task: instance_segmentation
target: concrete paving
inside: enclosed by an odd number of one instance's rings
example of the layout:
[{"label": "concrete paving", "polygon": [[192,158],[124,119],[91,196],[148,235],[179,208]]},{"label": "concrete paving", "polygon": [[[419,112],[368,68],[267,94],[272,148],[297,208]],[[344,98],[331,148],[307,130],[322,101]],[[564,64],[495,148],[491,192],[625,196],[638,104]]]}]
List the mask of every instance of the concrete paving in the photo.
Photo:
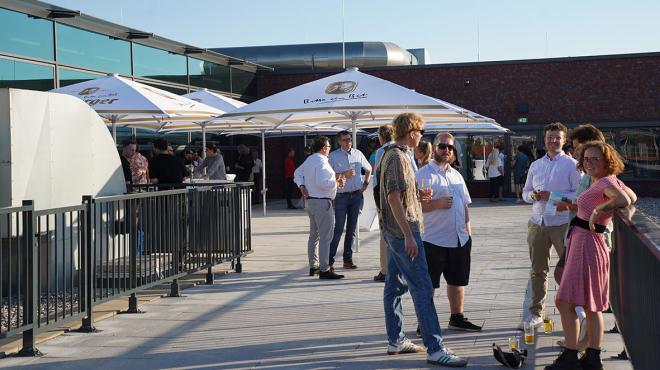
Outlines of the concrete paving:
[{"label": "concrete paving", "polygon": [[[382,301],[382,284],[371,280],[378,271],[378,232],[361,233],[360,253],[354,256],[359,270],[345,271],[347,278],[337,281],[327,281],[307,276],[306,247],[308,219],[303,210],[284,210],[284,203],[274,203],[267,218],[260,217],[260,207],[255,207],[253,223],[253,254],[243,260],[243,273],[218,276],[214,286],[198,286],[185,290],[183,298],[164,298],[145,304],[140,308],[147,313],[116,316],[95,324],[101,332],[94,334],[67,333],[38,346],[45,356],[38,358],[7,358],[0,360],[0,368],[43,369],[254,369],[399,369],[430,368],[423,354],[387,356]],[[466,292],[465,313],[473,322],[485,325],[481,334],[442,330],[446,342],[458,355],[470,358],[469,368],[477,369],[503,368],[493,359],[491,347],[493,341],[506,347],[508,337],[522,334],[514,329],[521,317],[521,306],[530,266],[525,239],[529,205],[515,205],[510,201],[493,205],[479,200],[471,210],[474,234],[471,282]],[[556,331],[552,334],[538,334],[525,367],[539,369],[552,362],[559,350],[555,342],[561,338],[559,316],[552,303],[557,286],[551,281],[547,310],[554,320]],[[606,334],[603,355],[606,369],[633,369],[629,362],[608,360],[624,347],[618,334]],[[444,283],[435,295],[442,328],[446,328],[449,315]],[[410,338],[421,344],[415,336],[416,319],[410,298],[406,296],[403,307],[407,315],[405,323]],[[606,328],[613,326],[611,314],[605,314]]]}]

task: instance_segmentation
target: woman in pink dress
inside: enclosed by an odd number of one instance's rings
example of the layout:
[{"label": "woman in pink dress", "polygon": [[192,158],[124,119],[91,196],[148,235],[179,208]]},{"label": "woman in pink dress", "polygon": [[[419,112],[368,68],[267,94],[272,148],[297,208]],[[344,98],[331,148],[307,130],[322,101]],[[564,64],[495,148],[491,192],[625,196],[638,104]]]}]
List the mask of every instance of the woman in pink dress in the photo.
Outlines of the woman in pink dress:
[{"label": "woman in pink dress", "polygon": [[[631,202],[624,184],[615,177],[624,170],[623,161],[615,149],[606,143],[594,141],[581,145],[578,167],[592,178],[592,185],[577,198],[577,216],[571,222],[571,230],[567,241],[568,249],[564,271],[555,301],[560,314],[565,338],[565,349],[551,366],[546,366],[546,370],[575,369],[603,369],[600,357],[600,346],[603,335],[603,323],[602,312],[609,307],[609,270],[610,266],[609,253],[603,234],[605,227],[611,220],[613,210],[629,206]],[[583,306],[585,310],[589,340],[588,347],[584,356],[579,361],[577,357],[578,324],[575,306]]]}]

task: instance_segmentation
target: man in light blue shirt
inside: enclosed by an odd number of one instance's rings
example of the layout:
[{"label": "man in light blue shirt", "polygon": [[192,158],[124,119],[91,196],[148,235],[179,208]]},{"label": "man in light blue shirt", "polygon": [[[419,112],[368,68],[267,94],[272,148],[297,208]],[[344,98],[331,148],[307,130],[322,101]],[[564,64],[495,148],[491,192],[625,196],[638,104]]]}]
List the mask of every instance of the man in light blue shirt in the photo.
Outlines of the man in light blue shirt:
[{"label": "man in light blue shirt", "polygon": [[[330,266],[334,265],[334,259],[342,233],[346,226],[346,234],[344,239],[343,266],[346,270],[358,268],[352,260],[352,245],[357,236],[358,217],[363,204],[363,197],[362,193],[368,186],[372,169],[366,157],[358,150],[352,147],[351,134],[347,131],[342,131],[337,136],[340,147],[329,154],[329,162],[336,174],[346,179],[344,187],[338,190],[335,201],[335,225],[333,238],[330,247]],[[361,173],[364,168],[365,174],[364,183],[361,177]]]}]

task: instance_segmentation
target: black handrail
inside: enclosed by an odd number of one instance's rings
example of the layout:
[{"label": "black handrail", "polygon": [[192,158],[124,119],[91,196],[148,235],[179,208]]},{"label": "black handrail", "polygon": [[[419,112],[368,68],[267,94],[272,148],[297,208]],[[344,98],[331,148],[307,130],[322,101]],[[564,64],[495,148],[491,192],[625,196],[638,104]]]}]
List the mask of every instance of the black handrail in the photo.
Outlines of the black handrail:
[{"label": "black handrail", "polygon": [[37,332],[83,317],[81,331],[93,331],[93,306],[111,298],[131,294],[142,290],[207,268],[207,281],[213,283],[212,266],[222,262],[236,262],[236,271],[240,272],[240,257],[251,252],[250,197],[250,183],[204,183],[175,190],[153,191],[121,195],[100,197],[84,196],[81,205],[35,211],[31,201],[26,201],[22,207],[0,208],[0,338],[23,334],[23,354],[35,354],[34,339]]}]

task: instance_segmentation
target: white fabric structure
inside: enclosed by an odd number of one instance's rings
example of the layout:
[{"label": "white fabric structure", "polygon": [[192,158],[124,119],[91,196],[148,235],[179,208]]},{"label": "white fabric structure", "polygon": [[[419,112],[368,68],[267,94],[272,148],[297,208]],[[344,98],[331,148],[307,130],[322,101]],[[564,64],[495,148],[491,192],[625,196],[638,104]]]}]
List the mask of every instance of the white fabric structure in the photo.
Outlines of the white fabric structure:
[{"label": "white fabric structure", "polygon": [[404,112],[413,112],[422,114],[427,122],[440,123],[461,123],[465,124],[484,123],[498,124],[493,120],[447,102],[421,94],[391,82],[359,72],[356,68],[349,68],[344,72],[307,83],[254,102],[224,115],[220,118],[240,119],[246,121],[272,124],[275,129],[291,124],[302,124],[309,125],[322,124],[327,125],[350,122],[353,128],[361,127],[370,121],[381,124],[390,121],[397,115]]},{"label": "white fabric structure", "polygon": [[207,121],[226,112],[166,91],[121,77],[116,74],[109,74],[107,76],[51,90],[52,92],[71,95],[83,100],[108,122],[113,126],[113,137],[116,141],[116,125],[149,129],[157,131],[169,123],[179,121],[188,122]]},{"label": "white fabric structure", "polygon": [[15,89],[0,89],[0,207],[20,206],[23,199],[34,200],[36,210],[80,205],[83,195],[104,196],[123,194],[126,188],[119,155],[103,121],[89,106],[80,100],[66,95]]}]

